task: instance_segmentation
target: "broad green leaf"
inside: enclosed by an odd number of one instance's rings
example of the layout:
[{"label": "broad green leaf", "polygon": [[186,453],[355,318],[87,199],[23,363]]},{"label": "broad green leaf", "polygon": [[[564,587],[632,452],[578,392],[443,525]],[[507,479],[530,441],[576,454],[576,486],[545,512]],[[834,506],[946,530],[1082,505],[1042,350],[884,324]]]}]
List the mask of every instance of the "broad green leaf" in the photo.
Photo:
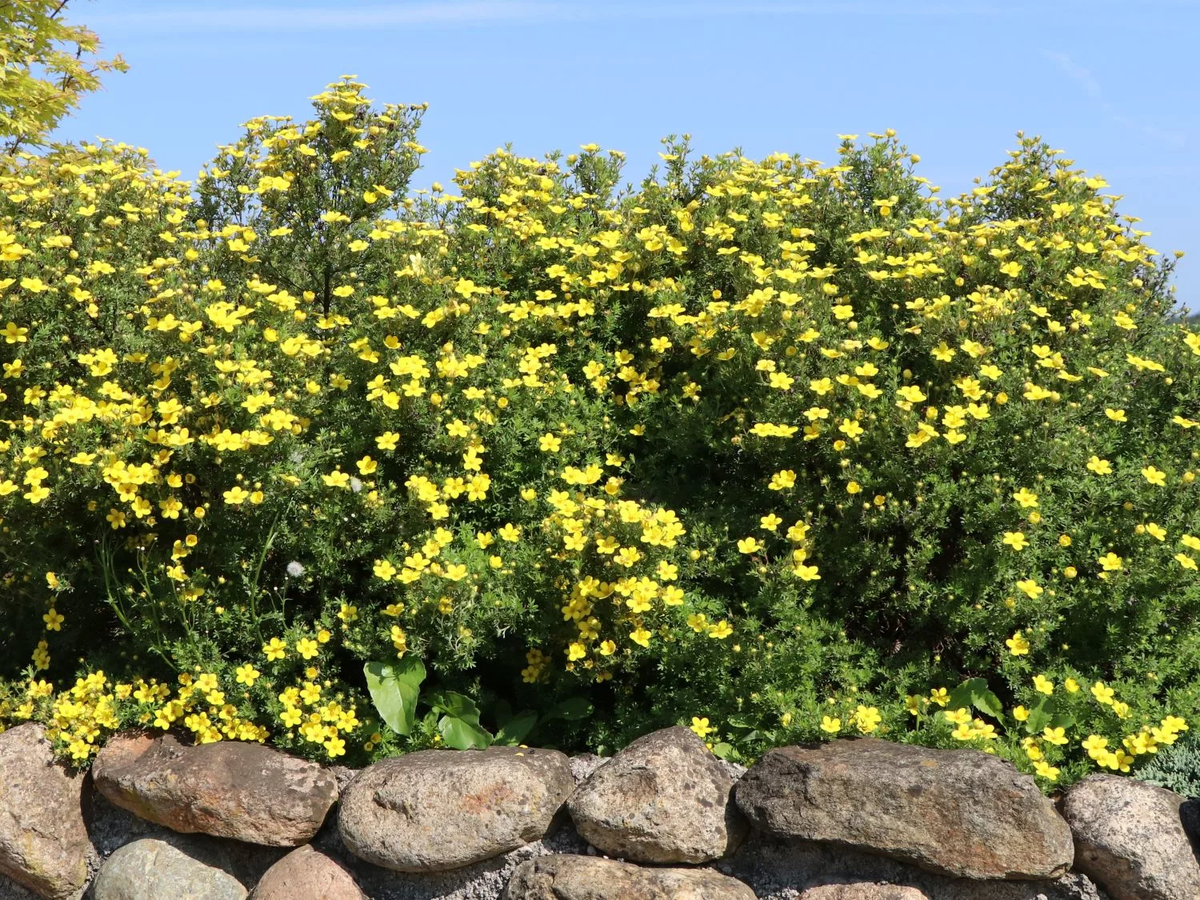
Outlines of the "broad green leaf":
[{"label": "broad green leaf", "polygon": [[972,695],[972,700],[976,708],[986,714],[991,716],[1001,722],[1004,722],[1003,708],[1002,704],[998,697],[989,690],[985,689]]},{"label": "broad green leaf", "polygon": [[962,683],[951,694],[947,709],[953,710],[972,707],[1003,722],[1003,707],[996,695],[989,690],[985,678],[972,678]]},{"label": "broad green leaf", "polygon": [[1050,697],[1043,695],[1029,711],[1029,716],[1024,725],[1026,731],[1030,734],[1039,734],[1049,725],[1055,710],[1055,703]]},{"label": "broad green leaf", "polygon": [[719,742],[713,746],[712,751],[714,755],[721,759],[728,759],[733,754],[734,750],[733,746],[726,742]]},{"label": "broad green leaf", "polygon": [[412,731],[420,685],[426,674],[423,664],[419,659],[413,657],[391,662],[369,662],[363,667],[373,704],[385,723],[398,734],[407,735]]},{"label": "broad green leaf", "polygon": [[575,696],[562,701],[552,708],[545,719],[561,719],[571,721],[580,720],[588,717],[593,711],[592,705],[585,697]]},{"label": "broad green leaf", "polygon": [[447,747],[460,750],[471,749],[484,749],[492,743],[492,735],[475,722],[470,722],[451,715],[444,715],[439,723],[439,730]]},{"label": "broad green leaf", "polygon": [[954,711],[961,708],[970,708],[973,704],[974,682],[983,680],[981,679],[971,679],[958,686],[950,693],[946,709],[950,711]]},{"label": "broad green leaf", "polygon": [[436,710],[448,716],[459,719],[477,726],[479,722],[480,712],[474,701],[464,695],[451,691],[436,691],[428,696],[429,703]]},{"label": "broad green leaf", "polygon": [[515,745],[520,744],[538,722],[537,713],[530,711],[524,711],[512,717],[502,724],[496,734],[494,744]]},{"label": "broad green leaf", "polygon": [[504,699],[497,700],[493,708],[493,715],[498,727],[504,725],[513,715],[513,711],[510,703]]}]

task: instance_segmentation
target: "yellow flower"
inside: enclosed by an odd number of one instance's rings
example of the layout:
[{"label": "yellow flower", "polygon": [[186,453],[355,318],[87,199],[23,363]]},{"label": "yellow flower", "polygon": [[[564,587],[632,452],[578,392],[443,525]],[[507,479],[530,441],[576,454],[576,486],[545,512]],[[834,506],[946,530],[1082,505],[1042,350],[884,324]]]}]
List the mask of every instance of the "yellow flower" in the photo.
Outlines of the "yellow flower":
[{"label": "yellow flower", "polygon": [[1055,727],[1047,726],[1043,731],[1043,738],[1048,742],[1057,745],[1062,745],[1067,743],[1067,739],[1065,736],[1065,729],[1062,727]]},{"label": "yellow flower", "polygon": [[301,657],[307,660],[312,658],[318,655],[318,645],[316,641],[309,638],[303,638],[297,642],[296,648]]},{"label": "yellow flower", "polygon": [[1156,469],[1152,464],[1142,469],[1141,473],[1149,483],[1157,486],[1161,486],[1165,485],[1166,473]]},{"label": "yellow flower", "polygon": [[630,639],[635,643],[644,648],[648,648],[650,644],[651,633],[644,628],[639,626],[638,628],[629,634]]},{"label": "yellow flower", "polygon": [[1030,649],[1030,645],[1024,637],[1019,629],[1013,636],[1005,641],[1013,655],[1027,655]]},{"label": "yellow flower", "polygon": [[1123,566],[1123,562],[1122,558],[1111,552],[1110,552],[1103,557],[1099,557],[1099,561],[1105,571],[1117,571],[1121,570]]},{"label": "yellow flower", "polygon": [[1108,461],[1093,455],[1087,464],[1087,468],[1094,473],[1101,475],[1111,474],[1112,470],[1111,465]]},{"label": "yellow flower", "polygon": [[791,489],[795,485],[796,473],[792,470],[781,470],[773,475],[768,486],[769,489],[778,491]]},{"label": "yellow flower", "polygon": [[746,554],[752,554],[757,552],[762,549],[762,545],[753,537],[748,537],[738,540],[737,544],[739,552]]},{"label": "yellow flower", "polygon": [[698,736],[702,738],[706,737],[710,733],[716,730],[710,726],[710,721],[708,718],[692,717],[692,722],[690,729]]},{"label": "yellow flower", "polygon": [[1032,599],[1036,599],[1045,591],[1032,579],[1017,581],[1016,586]]},{"label": "yellow flower", "polygon": [[824,716],[820,727],[824,731],[831,734],[837,734],[841,729],[841,722],[839,718],[832,718],[828,716]]},{"label": "yellow flower", "polygon": [[1096,700],[1103,705],[1112,705],[1115,693],[1113,689],[1109,687],[1099,680],[1092,686],[1091,691]]},{"label": "yellow flower", "polygon": [[866,734],[874,732],[882,719],[876,707],[866,707],[858,705],[853,717],[856,726],[861,733]]},{"label": "yellow flower", "polygon": [[238,505],[244,502],[250,496],[249,492],[238,486],[236,486],[222,493],[225,501],[228,505]]},{"label": "yellow flower", "polygon": [[726,620],[722,619],[717,623],[710,625],[708,629],[708,637],[715,639],[723,639],[729,636],[733,632],[733,628]]},{"label": "yellow flower", "polygon": [[1019,551],[1028,546],[1028,542],[1025,536],[1022,532],[1004,532],[1003,543],[1012,547],[1014,550]]},{"label": "yellow flower", "polygon": [[1037,775],[1052,781],[1056,779],[1060,772],[1060,769],[1051,765],[1043,760],[1039,760],[1033,763]]},{"label": "yellow flower", "polygon": [[544,452],[557,453],[561,446],[561,439],[551,433],[547,433],[542,436],[539,441],[539,449]]},{"label": "yellow flower", "polygon": [[1013,498],[1017,500],[1021,507],[1038,507],[1038,495],[1023,486],[1019,491],[1013,493]]},{"label": "yellow flower", "polygon": [[329,474],[324,474],[321,476],[324,483],[328,486],[345,488],[349,488],[350,475],[347,473],[337,470]]},{"label": "yellow flower", "polygon": [[255,669],[251,663],[246,663],[236,669],[236,679],[237,683],[253,686],[254,682],[261,676],[261,672]]},{"label": "yellow flower", "polygon": [[375,560],[373,570],[375,575],[385,581],[390,580],[395,574],[397,570],[393,564],[385,559],[383,560]]},{"label": "yellow flower", "polygon": [[1035,689],[1040,692],[1047,695],[1053,695],[1054,683],[1046,678],[1044,675],[1039,674],[1034,676],[1033,681]]},{"label": "yellow flower", "polygon": [[278,637],[272,637],[269,642],[263,644],[263,652],[266,656],[268,661],[272,661],[282,659],[286,657],[286,651],[287,644]]}]

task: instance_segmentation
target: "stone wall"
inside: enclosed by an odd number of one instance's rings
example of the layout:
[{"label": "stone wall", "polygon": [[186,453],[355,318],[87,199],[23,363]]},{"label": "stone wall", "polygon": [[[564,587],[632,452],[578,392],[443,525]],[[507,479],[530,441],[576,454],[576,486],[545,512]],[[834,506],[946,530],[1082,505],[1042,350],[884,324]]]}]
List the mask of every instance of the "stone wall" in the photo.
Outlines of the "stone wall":
[{"label": "stone wall", "polygon": [[307,762],[257,744],[227,742],[190,747],[171,735],[126,733],[108,742],[87,774],[72,775],[54,762],[41,725],[25,724],[0,735],[0,898],[127,900],[182,898],[446,900],[749,900],[756,898],[820,900],[1159,900],[1198,900],[1200,884],[1191,804],[1170,792],[1121,776],[1092,775],[1054,802],[1008,763],[975,750],[930,750],[864,738],[772,750],[747,771],[716,759],[690,730],[678,727],[648,734],[608,760],[539,749],[433,750],[381,761],[359,771]]}]

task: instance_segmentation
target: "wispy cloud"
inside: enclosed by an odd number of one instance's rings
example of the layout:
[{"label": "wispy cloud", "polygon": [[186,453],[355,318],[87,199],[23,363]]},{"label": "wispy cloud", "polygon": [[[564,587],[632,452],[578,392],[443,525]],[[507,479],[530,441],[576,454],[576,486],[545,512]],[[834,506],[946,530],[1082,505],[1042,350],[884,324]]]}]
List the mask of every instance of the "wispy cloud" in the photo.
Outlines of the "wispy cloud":
[{"label": "wispy cloud", "polygon": [[303,7],[279,5],[250,5],[226,8],[185,4],[164,5],[151,10],[88,15],[88,26],[146,31],[232,32],[239,31],[305,32],[426,27],[461,27],[505,23],[644,20],[649,19],[685,20],[758,16],[991,16],[1020,14],[1020,8],[986,3],[874,2],[847,2],[632,4],[550,2],[546,0],[495,0],[484,2],[450,1]]},{"label": "wispy cloud", "polygon": [[1112,121],[1124,128],[1136,131],[1151,139],[1164,144],[1173,149],[1179,150],[1187,143],[1183,135],[1140,122],[1120,111],[1107,100],[1099,81],[1088,68],[1078,63],[1069,54],[1053,51],[1043,50],[1042,55],[1085,92],[1100,110],[1109,116]]},{"label": "wispy cloud", "polygon": [[1065,74],[1074,81],[1092,98],[1103,103],[1103,93],[1099,83],[1089,69],[1076,63],[1068,54],[1059,52],[1043,51],[1043,55],[1052,62]]}]

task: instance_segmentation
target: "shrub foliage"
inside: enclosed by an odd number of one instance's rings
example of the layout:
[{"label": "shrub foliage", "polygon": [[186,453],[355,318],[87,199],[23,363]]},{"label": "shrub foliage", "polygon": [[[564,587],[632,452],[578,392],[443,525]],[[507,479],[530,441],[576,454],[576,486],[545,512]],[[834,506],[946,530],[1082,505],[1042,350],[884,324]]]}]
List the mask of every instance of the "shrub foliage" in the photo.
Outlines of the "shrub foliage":
[{"label": "shrub foliage", "polygon": [[[473,717],[473,734],[608,751],[656,725],[690,722],[723,755],[744,760],[781,743],[853,734],[998,752],[1051,786],[1100,767],[1126,772],[1181,733],[1200,702],[1200,520],[1193,431],[1200,401],[1200,338],[1171,319],[1170,268],[1096,179],[1038,139],[1026,138],[973,192],[943,201],[893,134],[844,138],[832,166],[795,156],[695,158],[685,137],[664,140],[663,164],[637,186],[621,184],[623,155],[594,147],[533,160],[502,149],[456,174],[454,189],[411,190],[423,106],[375,106],[346,78],[314,98],[314,119],[258,118],[189,185],[153,169],[145,151],[101,142],[28,158],[0,184],[0,678],[0,722],[44,720],[62,751],[85,761],[113,728],[135,723],[190,732],[197,740],[248,739],[351,762],[437,744]],[[372,707],[364,664],[377,686],[416,662],[434,701],[425,717]]]}]

